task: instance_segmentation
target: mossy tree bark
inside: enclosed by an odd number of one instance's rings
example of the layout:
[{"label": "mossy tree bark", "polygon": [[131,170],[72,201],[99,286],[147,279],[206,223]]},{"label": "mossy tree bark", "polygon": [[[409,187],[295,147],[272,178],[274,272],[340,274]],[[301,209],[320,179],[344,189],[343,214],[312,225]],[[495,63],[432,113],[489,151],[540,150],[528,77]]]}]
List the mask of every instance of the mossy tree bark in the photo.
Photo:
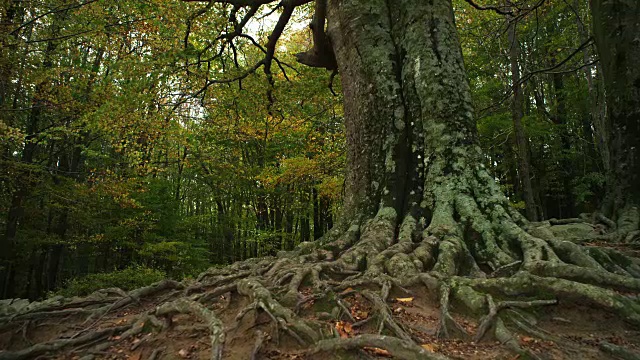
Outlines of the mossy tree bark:
[{"label": "mossy tree bark", "polygon": [[605,215],[612,217],[617,223],[618,231],[627,241],[640,237],[639,227],[640,223],[640,71],[636,61],[640,56],[640,42],[637,37],[640,32],[640,3],[636,1],[613,0],[609,1],[591,0],[593,23],[593,30],[604,78],[607,107],[607,126],[610,130],[609,149],[610,164],[608,178],[608,192],[604,210]]},{"label": "mossy tree bark", "polygon": [[[484,166],[477,138],[470,93],[450,2],[445,0],[423,2],[406,0],[397,5],[381,0],[373,2],[353,1],[329,2],[328,32],[333,44],[343,83],[348,146],[347,215],[357,219],[367,218],[375,213],[376,231],[370,238],[363,233],[360,242],[346,253],[357,253],[352,262],[372,262],[371,257],[397,242],[437,237],[440,256],[451,252],[451,260],[437,262],[445,273],[455,274],[460,264],[455,264],[453,253],[460,254],[472,247],[482,256],[466,265],[476,273],[485,264],[491,271],[516,260],[505,239],[499,240],[522,220],[519,214],[512,210]],[[420,262],[424,266],[435,261],[431,254],[410,257],[414,263]]]}]

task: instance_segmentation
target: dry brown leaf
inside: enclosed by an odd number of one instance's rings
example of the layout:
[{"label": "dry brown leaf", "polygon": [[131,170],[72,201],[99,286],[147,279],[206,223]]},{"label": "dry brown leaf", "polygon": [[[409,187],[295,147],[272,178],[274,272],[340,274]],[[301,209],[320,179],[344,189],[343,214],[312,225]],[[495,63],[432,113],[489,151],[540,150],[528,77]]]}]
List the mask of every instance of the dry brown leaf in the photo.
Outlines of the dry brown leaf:
[{"label": "dry brown leaf", "polygon": [[373,347],[364,347],[364,349],[373,353],[376,355],[382,356],[386,356],[390,357],[391,356],[390,352],[384,349]]},{"label": "dry brown leaf", "polygon": [[426,350],[433,352],[439,351],[437,350],[439,349],[438,345],[434,344],[422,344],[421,347]]},{"label": "dry brown leaf", "polygon": [[339,334],[341,338],[347,338],[352,336],[353,334],[353,329],[351,324],[343,321],[340,321],[336,323],[335,327]]},{"label": "dry brown leaf", "polygon": [[349,293],[353,291],[353,288],[349,287],[347,288],[339,294],[343,295]]},{"label": "dry brown leaf", "polygon": [[140,360],[142,352],[141,351],[137,351],[137,352],[127,357],[129,358],[126,359],[131,360]]},{"label": "dry brown leaf", "polygon": [[529,343],[534,341],[534,339],[530,337],[526,336],[522,336],[524,337],[521,337],[521,340],[525,343]]},{"label": "dry brown leaf", "polygon": [[354,317],[358,320],[362,320],[368,318],[369,315],[368,312],[362,311],[358,311],[356,315]]}]

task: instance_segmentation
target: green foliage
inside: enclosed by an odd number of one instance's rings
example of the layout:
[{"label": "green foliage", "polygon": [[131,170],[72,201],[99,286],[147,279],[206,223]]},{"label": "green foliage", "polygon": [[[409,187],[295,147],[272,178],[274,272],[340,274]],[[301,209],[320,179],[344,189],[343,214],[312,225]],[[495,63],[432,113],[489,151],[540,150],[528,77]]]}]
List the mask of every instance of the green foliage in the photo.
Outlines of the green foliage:
[{"label": "green foliage", "polygon": [[573,192],[577,203],[582,204],[587,204],[589,208],[594,211],[597,210],[597,205],[602,199],[602,195],[605,191],[605,187],[604,187],[606,179],[605,175],[599,172],[593,172],[585,174],[585,175],[575,179],[572,184],[573,188]]},{"label": "green foliage", "polygon": [[[601,100],[604,96],[599,70],[587,64],[595,58],[593,46],[574,52],[589,36],[589,5],[587,1],[546,1],[533,13],[523,13],[510,23],[506,17],[491,11],[476,11],[463,0],[454,1],[455,13],[478,122],[478,132],[487,163],[516,208],[524,208],[522,184],[519,175],[520,162],[514,134],[510,50],[511,44],[506,29],[509,24],[516,26],[516,44],[520,53],[517,63],[520,68],[524,115],[522,119],[530,161],[530,174],[536,205],[547,218],[577,216],[579,212],[595,210],[598,206],[597,190],[601,188],[604,169],[602,152],[607,130],[601,124],[604,105]],[[531,2],[525,0],[512,4],[518,8],[529,6]],[[503,6],[500,2],[489,1],[482,5]]]},{"label": "green foliage", "polygon": [[[339,209],[344,159],[344,143],[340,102],[326,87],[327,71],[302,67],[287,68],[290,81],[274,66],[275,83],[270,99],[265,91],[267,82],[262,70],[243,79],[242,84],[205,84],[205,79],[229,78],[244,72],[243,66],[263,56],[262,50],[243,40],[233,49],[241,60],[234,64],[229,46],[220,58],[221,45],[216,39],[230,24],[221,7],[212,7],[207,15],[192,18],[187,41],[187,20],[201,9],[201,4],[166,1],[144,2],[90,2],[79,4],[53,0],[45,2],[9,2],[0,6],[1,28],[0,73],[1,84],[0,113],[0,232],[10,239],[13,247],[0,255],[0,282],[13,275],[1,270],[13,268],[17,286],[9,296],[38,298],[81,274],[104,273],[136,264],[174,278],[194,276],[207,267],[290,248],[327,230]],[[310,34],[303,30],[287,34],[279,41],[279,59],[295,65],[294,53],[305,50]],[[82,278],[69,286],[87,287],[92,278]],[[4,19],[8,6],[14,6],[14,19]],[[264,40],[267,34],[255,34],[256,40]],[[15,224],[13,234],[3,234]],[[216,58],[203,67],[204,59]]]},{"label": "green foliage", "polygon": [[[69,1],[53,0],[43,2],[6,2],[16,6],[15,18],[2,21],[0,60],[1,91],[0,118],[0,233],[8,232],[13,222],[12,248],[0,255],[0,277],[12,265],[18,286],[12,296],[37,298],[69,281],[68,294],[86,293],[94,282],[101,288],[131,276],[140,284],[163,274],[175,278],[195,275],[206,267],[295,248],[296,244],[322,236],[333,224],[341,208],[346,148],[341,100],[327,89],[328,71],[300,66],[286,67],[288,82],[282,70],[273,65],[274,86],[270,88],[262,70],[226,85],[206,82],[238,76],[265,54],[244,38],[233,48],[221,45],[219,34],[229,30],[229,7],[213,5],[204,16],[195,16],[204,6],[196,2],[154,1],[88,2],[65,11]],[[591,85],[582,71],[570,71],[592,55],[589,49],[557,69],[562,77],[562,88],[550,72],[541,71],[528,77],[523,87],[526,106],[523,120],[532,161],[532,180],[544,213],[551,217],[596,207],[604,179],[596,143],[601,140],[594,102],[602,92],[598,70],[590,67]],[[472,10],[465,1],[455,0],[454,5],[478,122],[478,134],[490,169],[516,208],[524,208],[519,177],[510,101],[510,75],[504,17],[493,12]],[[582,35],[579,24],[589,27],[587,0],[569,3],[549,0],[533,13],[517,19],[522,75],[553,66],[578,47]],[[284,63],[296,64],[293,54],[307,49],[311,39],[307,29],[283,33],[276,56]],[[256,41],[267,40],[267,34],[255,30]],[[134,263],[142,267],[113,273]],[[339,75],[334,81],[335,92],[340,93]],[[77,279],[77,274],[100,274]],[[484,5],[502,4],[492,0]]]},{"label": "green foliage", "polygon": [[66,297],[79,296],[85,296],[99,289],[112,288],[119,288],[126,291],[149,285],[166,278],[166,274],[160,270],[138,266],[134,266],[121,270],[111,272],[91,274],[79,278],[75,278],[67,282],[63,288],[56,292],[56,295],[61,295]]}]

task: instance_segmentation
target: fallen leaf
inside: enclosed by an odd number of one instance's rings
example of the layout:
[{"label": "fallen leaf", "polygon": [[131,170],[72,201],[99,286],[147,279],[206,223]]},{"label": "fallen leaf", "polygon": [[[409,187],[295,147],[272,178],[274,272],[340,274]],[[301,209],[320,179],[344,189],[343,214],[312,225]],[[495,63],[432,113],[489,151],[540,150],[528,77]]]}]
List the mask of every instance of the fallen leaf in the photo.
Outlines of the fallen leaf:
[{"label": "fallen leaf", "polygon": [[414,297],[408,297],[406,298],[396,298],[397,303],[398,302],[405,303],[409,303],[413,301],[414,299]]},{"label": "fallen leaf", "polygon": [[434,344],[422,344],[421,347],[426,350],[433,352],[439,351],[437,350],[439,349],[438,345]]},{"label": "fallen leaf", "polygon": [[359,311],[353,316],[358,320],[360,320],[368,318],[368,312],[363,311]]},{"label": "fallen leaf", "polygon": [[343,295],[349,293],[353,291],[353,288],[349,287],[348,288],[341,292],[340,294]]},{"label": "fallen leaf", "polygon": [[373,347],[364,347],[364,349],[374,353],[375,355],[384,356],[391,356],[390,352],[384,349]]},{"label": "fallen leaf", "polygon": [[187,358],[189,356],[189,352],[185,349],[180,349],[182,350],[179,350],[178,354],[183,358]]},{"label": "fallen leaf", "polygon": [[530,337],[526,336],[522,336],[524,337],[521,337],[521,340],[525,343],[529,343],[534,341],[534,339]]},{"label": "fallen leaf", "polygon": [[351,324],[341,321],[340,321],[336,323],[335,327],[339,334],[341,338],[346,338],[350,337],[353,333],[353,329]]}]

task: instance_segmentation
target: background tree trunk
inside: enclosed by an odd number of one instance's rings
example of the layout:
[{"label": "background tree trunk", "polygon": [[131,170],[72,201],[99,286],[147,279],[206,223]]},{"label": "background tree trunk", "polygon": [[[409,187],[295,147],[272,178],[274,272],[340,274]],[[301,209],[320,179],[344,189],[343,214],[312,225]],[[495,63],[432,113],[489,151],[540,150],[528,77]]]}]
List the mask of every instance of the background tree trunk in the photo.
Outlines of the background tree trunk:
[{"label": "background tree trunk", "polygon": [[538,216],[531,179],[531,168],[529,154],[529,143],[524,130],[522,122],[523,114],[523,98],[519,64],[520,46],[517,36],[517,21],[510,16],[506,16],[509,23],[508,37],[509,45],[509,56],[511,72],[512,92],[512,116],[518,153],[518,174],[523,187],[526,215],[530,221],[538,221]]},{"label": "background tree trunk", "polygon": [[637,37],[640,32],[640,3],[633,1],[612,0],[608,1],[592,0],[591,5],[593,20],[593,31],[604,76],[608,115],[611,128],[611,143],[610,150],[611,166],[609,190],[609,213],[615,213],[624,206],[629,205],[637,206],[640,202],[640,68],[637,63],[640,56],[640,42]]},{"label": "background tree trunk", "polygon": [[638,230],[640,197],[640,68],[637,63],[640,58],[640,42],[637,37],[640,32],[640,2],[619,0],[591,0],[593,30],[604,78],[607,107],[608,126],[611,130],[609,149],[610,166],[608,176],[608,191],[604,212],[618,220],[618,225],[626,231]]}]

